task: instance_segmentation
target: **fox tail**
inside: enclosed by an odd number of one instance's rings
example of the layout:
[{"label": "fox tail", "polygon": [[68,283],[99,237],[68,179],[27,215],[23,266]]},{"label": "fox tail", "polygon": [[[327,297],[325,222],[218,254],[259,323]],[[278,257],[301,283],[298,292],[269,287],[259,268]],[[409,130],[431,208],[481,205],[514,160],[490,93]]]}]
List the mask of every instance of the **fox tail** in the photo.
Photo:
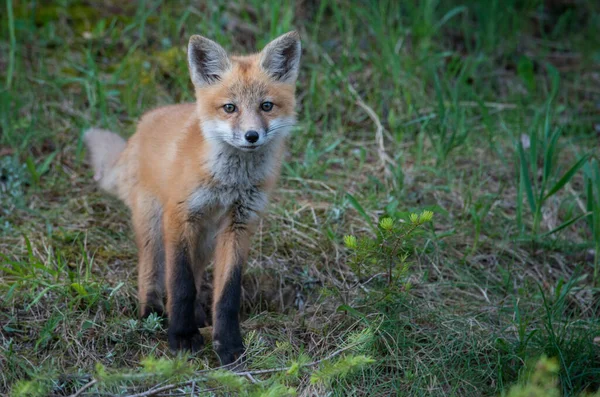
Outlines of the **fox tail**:
[{"label": "fox tail", "polygon": [[120,169],[117,165],[120,156],[126,146],[126,141],[118,135],[112,132],[106,130],[95,128],[91,128],[85,132],[83,138],[90,154],[90,160],[94,170],[94,180],[98,182],[99,186],[104,190],[118,196],[118,187]]}]

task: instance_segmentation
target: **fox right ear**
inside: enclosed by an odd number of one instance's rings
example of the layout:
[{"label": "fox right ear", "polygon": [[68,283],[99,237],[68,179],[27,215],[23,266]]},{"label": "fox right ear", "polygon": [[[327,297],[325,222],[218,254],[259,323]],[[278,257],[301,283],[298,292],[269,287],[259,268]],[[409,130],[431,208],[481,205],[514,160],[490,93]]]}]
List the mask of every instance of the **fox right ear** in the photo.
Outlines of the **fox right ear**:
[{"label": "fox right ear", "polygon": [[261,66],[274,79],[281,82],[291,84],[295,83],[298,73],[301,54],[301,46],[299,33],[295,31],[291,31],[277,38],[269,43],[262,51],[260,57]]},{"label": "fox right ear", "polygon": [[220,45],[213,41],[199,35],[192,35],[189,41],[188,50],[188,63],[192,82],[197,87],[201,87],[213,84],[221,79],[222,75],[226,72],[231,69],[231,63],[226,52]]}]

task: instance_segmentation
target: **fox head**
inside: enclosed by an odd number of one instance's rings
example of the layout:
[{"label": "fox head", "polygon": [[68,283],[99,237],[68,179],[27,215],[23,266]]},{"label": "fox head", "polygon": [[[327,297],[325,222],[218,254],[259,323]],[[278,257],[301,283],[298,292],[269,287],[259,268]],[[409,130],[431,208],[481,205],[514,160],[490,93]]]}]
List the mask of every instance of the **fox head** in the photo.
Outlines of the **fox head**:
[{"label": "fox head", "polygon": [[203,133],[207,141],[225,143],[236,149],[252,152],[280,140],[287,135],[295,122],[295,83],[298,75],[301,47],[299,34],[293,31],[279,37],[268,44],[260,53],[246,56],[229,56],[221,46],[213,41],[196,34],[190,38],[188,49],[188,60],[191,79],[196,89],[197,109]]}]

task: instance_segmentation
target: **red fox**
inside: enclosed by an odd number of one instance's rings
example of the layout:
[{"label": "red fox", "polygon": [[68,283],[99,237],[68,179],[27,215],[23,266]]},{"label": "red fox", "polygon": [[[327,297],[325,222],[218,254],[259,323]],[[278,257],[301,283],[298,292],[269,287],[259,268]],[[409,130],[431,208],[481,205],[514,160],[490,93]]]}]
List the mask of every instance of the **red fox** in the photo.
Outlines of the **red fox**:
[{"label": "red fox", "polygon": [[259,53],[247,56],[229,56],[220,45],[199,35],[190,37],[188,48],[188,66],[196,97],[196,103],[167,106],[150,111],[141,118],[135,134],[126,142],[114,132],[91,128],[83,135],[100,188],[119,196],[130,209],[139,253],[138,280],[139,316],[146,317],[152,313],[164,314],[164,298],[168,320],[168,341],[171,349],[197,351],[204,343],[198,328],[206,324],[206,316],[199,299],[204,267],[214,259],[213,345],[223,366],[236,361],[244,352],[239,321],[242,270],[248,256],[251,237],[279,175],[286,137],[295,123],[295,83],[298,75],[301,52],[300,36],[294,30],[272,41]]}]

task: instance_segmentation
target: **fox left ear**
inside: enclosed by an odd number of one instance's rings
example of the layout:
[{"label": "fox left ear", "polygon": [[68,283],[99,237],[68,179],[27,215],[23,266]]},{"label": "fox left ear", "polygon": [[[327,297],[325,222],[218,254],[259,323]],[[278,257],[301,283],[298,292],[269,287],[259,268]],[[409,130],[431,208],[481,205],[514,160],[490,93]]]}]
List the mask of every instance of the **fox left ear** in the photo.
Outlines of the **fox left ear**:
[{"label": "fox left ear", "polygon": [[295,31],[291,31],[270,42],[262,51],[260,55],[260,65],[266,72],[276,80],[285,83],[292,84],[297,79],[301,54],[301,45],[299,33]]},{"label": "fox left ear", "polygon": [[221,80],[222,75],[231,69],[231,63],[225,50],[217,43],[204,37],[197,35],[192,35],[189,41],[188,50],[188,61],[191,78],[193,83],[196,87],[200,87],[216,83],[217,81]]}]

